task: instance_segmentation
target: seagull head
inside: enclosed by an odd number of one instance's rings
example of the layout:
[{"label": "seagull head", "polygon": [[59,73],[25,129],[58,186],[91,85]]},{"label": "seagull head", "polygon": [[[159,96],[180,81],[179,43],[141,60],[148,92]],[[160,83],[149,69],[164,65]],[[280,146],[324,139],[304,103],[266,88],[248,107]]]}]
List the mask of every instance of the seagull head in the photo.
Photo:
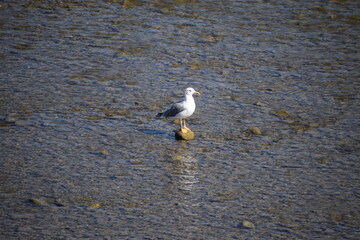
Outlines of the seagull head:
[{"label": "seagull head", "polygon": [[187,88],[185,91],[185,95],[190,95],[190,96],[194,94],[196,94],[200,95],[200,92],[195,91],[193,88]]}]

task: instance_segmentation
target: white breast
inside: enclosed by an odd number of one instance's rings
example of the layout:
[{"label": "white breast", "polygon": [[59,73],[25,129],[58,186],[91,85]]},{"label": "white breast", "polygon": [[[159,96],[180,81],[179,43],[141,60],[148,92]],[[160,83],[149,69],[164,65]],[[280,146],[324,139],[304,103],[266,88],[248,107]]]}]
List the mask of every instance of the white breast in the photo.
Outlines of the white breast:
[{"label": "white breast", "polygon": [[185,102],[184,107],[185,105],[185,110],[179,113],[178,116],[180,118],[186,118],[191,116],[194,112],[196,107],[194,99],[193,98],[191,99],[187,99]]}]

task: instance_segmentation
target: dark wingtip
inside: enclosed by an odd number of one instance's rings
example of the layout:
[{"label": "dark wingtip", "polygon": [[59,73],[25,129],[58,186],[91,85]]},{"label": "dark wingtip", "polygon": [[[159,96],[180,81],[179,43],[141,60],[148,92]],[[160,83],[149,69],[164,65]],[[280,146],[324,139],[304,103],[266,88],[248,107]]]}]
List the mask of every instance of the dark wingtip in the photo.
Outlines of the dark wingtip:
[{"label": "dark wingtip", "polygon": [[163,113],[159,113],[155,116],[157,117],[161,117]]}]

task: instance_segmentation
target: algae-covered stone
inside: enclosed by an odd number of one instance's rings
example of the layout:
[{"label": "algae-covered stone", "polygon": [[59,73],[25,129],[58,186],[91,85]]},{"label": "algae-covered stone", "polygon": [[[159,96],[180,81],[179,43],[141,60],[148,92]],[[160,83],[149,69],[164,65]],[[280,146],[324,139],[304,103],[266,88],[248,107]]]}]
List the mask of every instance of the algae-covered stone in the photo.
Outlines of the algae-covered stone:
[{"label": "algae-covered stone", "polygon": [[285,110],[280,110],[275,113],[278,115],[278,116],[286,118],[287,117],[290,115],[289,112],[288,112]]},{"label": "algae-covered stone", "polygon": [[261,135],[262,134],[260,129],[257,127],[251,127],[247,129],[252,133],[257,135]]},{"label": "algae-covered stone", "polygon": [[242,226],[246,228],[255,228],[255,226],[252,222],[245,220],[242,222]]},{"label": "algae-covered stone", "polygon": [[258,100],[255,104],[254,102],[254,105],[262,107],[267,106],[267,104],[259,101]]},{"label": "algae-covered stone", "polygon": [[103,149],[98,152],[102,155],[108,155],[109,153],[107,150]]},{"label": "algae-covered stone", "polygon": [[47,205],[47,201],[46,203],[44,200],[32,198],[28,200],[30,201],[28,202],[30,202],[36,205]]},{"label": "algae-covered stone", "polygon": [[185,129],[181,130],[181,129],[175,132],[175,138],[178,140],[190,140],[194,139],[194,133],[189,129]]},{"label": "algae-covered stone", "polygon": [[98,203],[92,203],[94,204],[90,204],[90,207],[94,208],[98,208],[102,206]]}]

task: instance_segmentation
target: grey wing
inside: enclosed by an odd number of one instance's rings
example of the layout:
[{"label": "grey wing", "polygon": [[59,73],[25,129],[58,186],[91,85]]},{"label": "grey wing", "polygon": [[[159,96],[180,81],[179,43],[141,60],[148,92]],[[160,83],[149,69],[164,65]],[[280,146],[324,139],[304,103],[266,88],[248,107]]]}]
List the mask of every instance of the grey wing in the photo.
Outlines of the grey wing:
[{"label": "grey wing", "polygon": [[167,117],[173,117],[177,115],[179,113],[185,110],[185,108],[183,104],[183,102],[179,102],[174,104],[169,108],[171,109],[169,109],[162,114],[162,116]]}]

